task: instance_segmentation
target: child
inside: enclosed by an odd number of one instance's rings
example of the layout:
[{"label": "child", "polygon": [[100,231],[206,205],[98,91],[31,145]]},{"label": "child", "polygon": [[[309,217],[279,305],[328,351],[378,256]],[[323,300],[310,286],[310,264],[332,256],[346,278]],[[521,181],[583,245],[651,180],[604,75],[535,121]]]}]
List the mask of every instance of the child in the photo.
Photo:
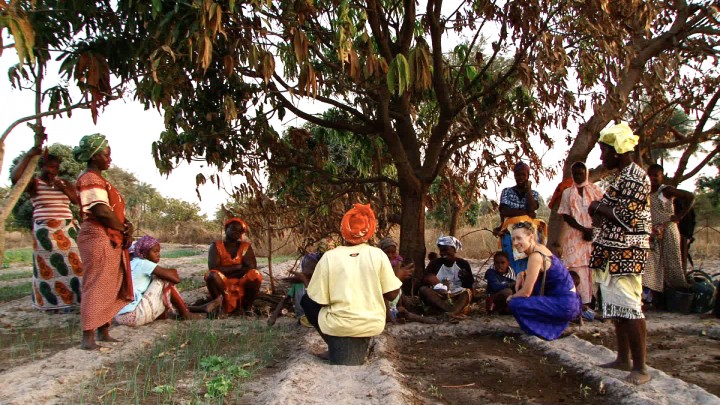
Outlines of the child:
[{"label": "child", "polygon": [[134,300],[118,312],[114,319],[117,324],[131,326],[140,326],[151,322],[159,318],[166,317],[168,312],[176,309],[182,319],[201,319],[207,315],[190,313],[195,312],[211,313],[222,306],[222,296],[202,306],[187,307],[175,286],[180,280],[177,270],[163,267],[158,265],[161,247],[157,239],[145,234],[131,248],[132,255],[131,268],[134,291]]},{"label": "child", "polygon": [[334,244],[322,241],[317,246],[316,252],[306,254],[301,261],[301,272],[292,271],[290,276],[285,279],[293,283],[292,284],[287,294],[278,304],[268,320],[268,326],[273,326],[280,315],[284,307],[289,300],[292,300],[295,311],[295,314],[299,324],[306,327],[311,328],[312,326],[305,315],[300,302],[311,279],[317,264],[324,253],[328,250],[335,247]]},{"label": "child", "polygon": [[[400,292],[397,297],[392,301],[385,301],[387,310],[387,322],[398,323],[410,322],[412,321],[431,324],[436,324],[440,322],[428,317],[424,317],[413,313],[407,310],[408,298]],[[394,269],[396,277],[401,281],[404,282],[412,278],[414,267],[414,262],[410,259],[406,259],[402,264]]]},{"label": "child", "polygon": [[[594,311],[590,308],[588,304],[582,304],[582,312],[577,322],[582,326],[583,324],[583,318],[589,321],[593,321],[595,315]],[[569,271],[570,274],[577,291],[579,291],[578,287],[581,281],[580,277],[578,273],[574,271]]]},{"label": "child", "polygon": [[486,309],[489,314],[495,310],[502,315],[506,315],[510,313],[507,307],[507,298],[515,292],[515,286],[516,276],[510,265],[508,253],[504,251],[498,251],[494,254],[493,261],[493,266],[487,270],[484,277],[487,282],[487,290]]}]

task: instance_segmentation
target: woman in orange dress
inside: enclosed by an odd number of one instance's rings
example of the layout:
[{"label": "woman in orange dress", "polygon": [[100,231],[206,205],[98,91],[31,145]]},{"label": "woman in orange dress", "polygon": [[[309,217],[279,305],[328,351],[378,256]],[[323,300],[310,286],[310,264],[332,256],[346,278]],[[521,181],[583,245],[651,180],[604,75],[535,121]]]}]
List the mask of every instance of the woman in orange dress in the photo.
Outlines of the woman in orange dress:
[{"label": "woman in orange dress", "polygon": [[225,232],[225,239],[217,241],[209,247],[208,264],[209,272],[205,278],[206,283],[211,299],[223,296],[223,309],[226,314],[246,314],[251,311],[253,303],[260,289],[262,281],[262,274],[256,270],[257,265],[255,255],[250,243],[241,239],[248,230],[248,225],[240,218],[231,218],[224,222]]},{"label": "woman in orange dress", "polygon": [[119,192],[102,176],[102,172],[111,166],[111,151],[107,141],[102,134],[83,136],[79,146],[74,149],[74,156],[76,160],[87,163],[87,169],[77,179],[76,186],[80,200],[82,223],[78,237],[78,244],[83,265],[84,275],[82,288],[81,319],[83,333],[81,347],[86,350],[97,349],[94,332],[98,331],[98,341],[117,341],[109,335],[110,322],[119,311],[134,299],[134,295],[128,250],[134,226],[125,217],[125,203]]}]

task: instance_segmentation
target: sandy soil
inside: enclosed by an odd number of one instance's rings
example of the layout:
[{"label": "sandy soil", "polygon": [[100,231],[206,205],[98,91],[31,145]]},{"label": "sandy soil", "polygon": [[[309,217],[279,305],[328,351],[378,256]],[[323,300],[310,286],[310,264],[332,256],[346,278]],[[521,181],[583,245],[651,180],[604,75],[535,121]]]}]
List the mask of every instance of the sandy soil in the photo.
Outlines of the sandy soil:
[{"label": "sandy soil", "polygon": [[[437,351],[449,346],[466,346],[472,349],[440,354],[441,358],[461,368],[466,375],[486,369],[484,361],[497,361],[511,369],[523,369],[546,356],[555,371],[561,366],[577,379],[567,385],[580,396],[579,380],[590,387],[592,395],[603,394],[607,403],[656,404],[720,404],[717,394],[718,349],[720,336],[720,320],[701,316],[664,313],[648,313],[650,360],[653,382],[636,389],[623,383],[624,372],[597,369],[595,365],[613,358],[615,354],[603,345],[612,346],[612,324],[598,322],[588,323],[577,332],[587,341],[573,336],[552,342],[521,335],[512,317],[482,316],[456,324],[431,325],[411,324],[390,326],[385,334],[376,339],[368,364],[358,367],[331,366],[311,354],[323,350],[322,340],[311,330],[299,329],[285,319],[276,327],[295,327],[298,333],[297,345],[289,348],[289,360],[266,371],[245,387],[246,394],[240,403],[265,404],[398,404],[436,402],[485,403],[518,403],[513,394],[524,396],[525,402],[552,403],[548,392],[536,391],[545,384],[535,383],[536,390],[519,393],[513,390],[480,399],[494,377],[460,380],[451,372],[453,367],[424,372],[438,363],[420,352]],[[14,344],[20,334],[32,331],[42,334],[52,330],[67,330],[66,335],[59,334],[54,344],[47,344],[30,354],[17,351],[11,356],[0,350],[0,403],[17,404],[69,403],[97,373],[121,361],[142,353],[143,348],[166,335],[173,325],[171,321],[160,321],[141,328],[115,327],[113,333],[124,341],[103,352],[86,352],[79,349],[78,314],[46,314],[31,309],[28,297],[0,304],[0,343]],[[183,277],[201,277],[205,267],[200,256],[163,260],[164,265],[178,268]],[[417,379],[436,386],[477,383],[466,398],[452,399],[466,388],[453,388],[440,399],[412,384]],[[517,335],[513,344],[513,356],[502,356],[507,344],[500,338],[487,342],[472,337],[487,334]],[[526,376],[542,373],[542,368],[503,380],[522,385],[531,380]],[[183,293],[187,301],[194,300],[204,294],[204,287]],[[275,275],[283,276],[295,261],[273,266]],[[485,261],[471,261],[475,268]],[[519,344],[527,350],[517,354]],[[411,377],[411,369],[420,375]]]}]

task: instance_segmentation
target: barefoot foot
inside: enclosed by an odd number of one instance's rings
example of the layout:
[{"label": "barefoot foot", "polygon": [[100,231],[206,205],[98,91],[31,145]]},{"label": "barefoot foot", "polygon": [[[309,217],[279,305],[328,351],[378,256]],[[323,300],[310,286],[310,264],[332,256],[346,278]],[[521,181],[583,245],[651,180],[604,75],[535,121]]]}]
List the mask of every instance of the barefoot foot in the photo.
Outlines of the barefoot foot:
[{"label": "barefoot foot", "polygon": [[623,361],[615,360],[615,361],[608,363],[599,365],[599,367],[604,368],[609,368],[621,370],[625,371],[629,371],[632,369],[632,365],[629,361],[625,362]]},{"label": "barefoot foot", "polygon": [[626,382],[637,385],[641,385],[646,383],[650,381],[651,377],[649,373],[641,371],[634,370],[629,373],[627,377],[625,378]]},{"label": "barefoot foot", "polygon": [[215,311],[221,307],[223,303],[223,296],[218,296],[218,297],[208,303],[205,310],[207,313],[211,313]]}]

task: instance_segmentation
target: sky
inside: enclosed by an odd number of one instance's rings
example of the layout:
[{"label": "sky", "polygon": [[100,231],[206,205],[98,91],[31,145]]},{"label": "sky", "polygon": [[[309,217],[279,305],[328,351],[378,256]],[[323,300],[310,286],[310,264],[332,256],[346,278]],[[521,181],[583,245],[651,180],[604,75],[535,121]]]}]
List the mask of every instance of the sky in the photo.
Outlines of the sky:
[{"label": "sky", "polygon": [[[151,146],[159,137],[164,128],[162,116],[157,110],[144,110],[143,104],[132,100],[131,95],[126,95],[125,99],[113,101],[99,115],[97,124],[93,124],[89,110],[76,110],[70,118],[45,118],[43,122],[48,136],[48,144],[59,143],[75,146],[84,135],[98,133],[106,135],[112,150],[113,164],[134,173],[138,179],[155,187],[164,196],[199,204],[202,214],[212,219],[219,205],[229,199],[228,193],[209,182],[200,188],[201,201],[195,192],[195,177],[200,172],[208,177],[216,171],[198,162],[180,164],[169,176],[161,176],[151,155]],[[0,58],[0,131],[4,131],[16,119],[33,114],[34,108],[34,93],[28,90],[12,89],[5,75],[9,67],[17,61],[14,52],[6,51]],[[0,173],[0,185],[9,186],[9,166],[15,157],[33,145],[32,131],[23,123],[16,127],[8,136],[5,146],[5,156]],[[546,165],[555,167],[558,173],[569,147],[564,140],[566,134],[562,132],[556,137],[558,141],[553,149],[546,152],[543,160]],[[560,180],[559,175],[553,178],[541,177],[534,187],[544,198],[549,199]],[[489,199],[498,199],[501,189],[515,184],[512,175],[501,183],[490,187],[485,193]],[[243,180],[238,176],[234,178],[226,174],[220,177],[226,189],[231,190],[233,185]],[[597,146],[587,159],[588,166],[593,167],[599,165],[599,151]],[[694,190],[695,178],[680,185],[683,189]],[[700,175],[716,175],[715,168],[705,168]],[[295,119],[280,125],[302,125],[301,120]],[[308,105],[309,110],[318,110],[318,105]],[[666,168],[671,169],[674,163],[666,162]],[[276,128],[281,132],[283,128]]]}]

